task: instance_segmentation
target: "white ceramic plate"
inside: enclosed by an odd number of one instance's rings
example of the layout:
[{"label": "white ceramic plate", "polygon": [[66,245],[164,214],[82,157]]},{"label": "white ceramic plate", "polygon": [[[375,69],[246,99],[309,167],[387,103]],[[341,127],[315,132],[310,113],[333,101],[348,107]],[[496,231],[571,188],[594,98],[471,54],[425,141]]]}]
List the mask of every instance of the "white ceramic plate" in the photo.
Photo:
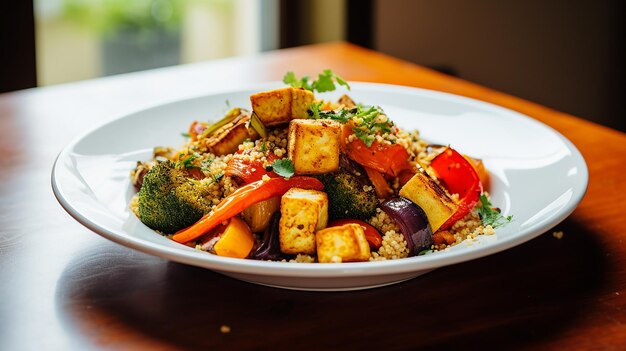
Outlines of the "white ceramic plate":
[{"label": "white ceramic plate", "polygon": [[[505,215],[514,214],[514,221],[497,230],[496,235],[484,236],[473,242],[466,242],[444,251],[422,256],[390,261],[334,264],[304,264],[268,262],[220,257],[193,249],[164,238],[142,224],[127,208],[133,192],[129,179],[129,173],[138,160],[148,160],[155,145],[179,147],[184,141],[180,134],[194,120],[211,120],[221,117],[226,110],[225,100],[233,106],[249,107],[249,94],[278,87],[281,83],[268,83],[243,90],[227,92],[165,104],[120,117],[79,137],[62,151],[55,163],[52,174],[52,184],[55,195],[68,213],[85,226],[103,236],[122,245],[174,261],[207,268],[232,277],[255,283],[287,288],[311,290],[350,290],[380,286],[410,279],[436,268],[481,257],[510,248],[542,234],[566,218],[581,200],[586,190],[588,179],[587,167],[579,151],[564,137],[550,128],[524,115],[486,103],[454,95],[414,88],[354,82],[350,94],[356,102],[380,105],[399,126],[409,129],[419,129],[423,138],[438,144],[448,144],[464,153],[483,159],[491,175],[492,203],[502,209]],[[321,96],[329,99],[338,97],[339,92]]]}]

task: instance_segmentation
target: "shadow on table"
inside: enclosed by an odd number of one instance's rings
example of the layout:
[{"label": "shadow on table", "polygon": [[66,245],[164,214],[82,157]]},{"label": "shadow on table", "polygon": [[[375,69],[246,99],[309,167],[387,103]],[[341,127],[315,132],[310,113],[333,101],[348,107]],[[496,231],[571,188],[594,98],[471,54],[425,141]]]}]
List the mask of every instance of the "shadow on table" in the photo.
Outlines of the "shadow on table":
[{"label": "shadow on table", "polygon": [[[589,301],[604,285],[607,262],[601,242],[582,224],[569,220],[556,227],[566,233],[561,240],[547,234],[511,250],[485,258],[441,269],[407,282],[383,288],[353,292],[333,293],[300,292],[264,287],[238,281],[206,270],[165,261],[112,245],[112,250],[88,252],[68,266],[58,284],[57,296],[60,313],[90,339],[113,346],[151,342],[176,348],[231,349],[370,349],[377,347],[387,350],[424,348],[429,349],[490,349],[489,344],[503,350],[522,347],[554,339],[590,311],[578,304],[583,299]],[[231,331],[225,334],[219,329],[227,325]]]}]

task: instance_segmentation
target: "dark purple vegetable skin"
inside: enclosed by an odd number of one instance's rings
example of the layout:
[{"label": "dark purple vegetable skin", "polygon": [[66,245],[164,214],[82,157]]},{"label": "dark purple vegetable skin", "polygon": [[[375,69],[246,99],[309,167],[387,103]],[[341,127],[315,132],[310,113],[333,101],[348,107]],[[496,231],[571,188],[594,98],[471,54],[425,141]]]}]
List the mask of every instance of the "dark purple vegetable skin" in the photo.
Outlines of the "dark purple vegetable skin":
[{"label": "dark purple vegetable skin", "polygon": [[426,215],[422,209],[411,201],[402,197],[396,197],[383,202],[380,206],[382,210],[390,216],[399,226],[408,245],[409,251],[409,256],[416,256],[422,251],[430,248],[433,243],[433,234]]},{"label": "dark purple vegetable skin", "polygon": [[264,260],[282,260],[284,257],[280,250],[279,233],[279,221],[281,216],[281,212],[275,212],[270,219],[269,226],[265,231],[263,236],[261,245],[248,256],[249,259]]}]

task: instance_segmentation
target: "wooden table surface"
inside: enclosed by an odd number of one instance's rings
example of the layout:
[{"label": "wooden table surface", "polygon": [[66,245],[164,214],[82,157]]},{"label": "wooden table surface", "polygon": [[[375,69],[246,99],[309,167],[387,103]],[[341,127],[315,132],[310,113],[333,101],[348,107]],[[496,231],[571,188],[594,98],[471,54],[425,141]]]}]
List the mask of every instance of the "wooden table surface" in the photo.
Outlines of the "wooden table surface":
[{"label": "wooden table surface", "polygon": [[[0,95],[0,306],[0,350],[101,349],[257,349],[264,350],[295,349],[476,349],[626,349],[626,287],[624,183],[626,142],[624,134],[536,104],[345,43],[334,43],[273,52],[253,57],[230,59],[175,67]],[[268,80],[280,80],[286,70],[312,74],[329,67],[350,80],[391,83],[440,90],[484,100],[522,112],[558,130],[577,146],[589,164],[590,180],[587,195],[573,214],[554,229],[564,231],[564,238],[556,239],[550,232],[520,246],[492,256],[444,268],[407,282],[383,288],[347,293],[317,293],[282,290],[244,283],[206,270],[167,261],[122,247],[98,236],[72,219],[55,200],[50,185],[51,166],[58,152],[77,135],[116,116],[159,103]],[[221,326],[230,326],[230,333],[222,333]]]}]

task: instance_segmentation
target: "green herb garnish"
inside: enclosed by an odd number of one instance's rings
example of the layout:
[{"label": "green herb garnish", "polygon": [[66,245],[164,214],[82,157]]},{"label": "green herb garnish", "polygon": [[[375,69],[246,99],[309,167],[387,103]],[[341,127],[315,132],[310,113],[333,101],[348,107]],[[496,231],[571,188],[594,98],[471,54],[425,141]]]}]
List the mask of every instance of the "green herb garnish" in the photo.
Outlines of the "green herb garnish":
[{"label": "green herb garnish", "polygon": [[478,213],[483,224],[484,225],[490,225],[495,228],[508,224],[514,216],[510,215],[506,217],[502,216],[499,210],[494,209],[492,205],[489,200],[485,194],[480,194],[480,201],[481,205],[478,209]]},{"label": "green herb garnish", "polygon": [[181,133],[181,136],[185,138],[190,138],[190,134],[186,132],[182,132],[184,133]]},{"label": "green herb garnish", "polygon": [[224,174],[225,173],[220,173],[218,174],[213,176],[213,179],[215,183],[217,183],[223,178]]},{"label": "green herb garnish", "polygon": [[426,249],[421,251],[416,255],[420,256],[432,253],[434,251],[430,249]]},{"label": "green herb garnish", "polygon": [[310,81],[308,76],[303,76],[302,78],[298,79],[292,71],[286,73],[283,79],[284,83],[296,88],[301,88],[312,91],[323,92],[334,91],[336,88],[336,84],[343,86],[350,90],[349,84],[342,78],[334,73],[330,69],[326,69],[318,75],[318,80]]},{"label": "green herb garnish", "polygon": [[193,166],[193,161],[198,158],[198,155],[194,154],[191,154],[191,155],[183,160],[181,160],[175,164],[179,167],[190,168],[200,168],[194,165]]},{"label": "green herb garnish", "polygon": [[288,178],[294,175],[295,169],[292,161],[288,159],[280,159],[275,161],[272,165],[273,171],[277,174],[283,177]]}]

